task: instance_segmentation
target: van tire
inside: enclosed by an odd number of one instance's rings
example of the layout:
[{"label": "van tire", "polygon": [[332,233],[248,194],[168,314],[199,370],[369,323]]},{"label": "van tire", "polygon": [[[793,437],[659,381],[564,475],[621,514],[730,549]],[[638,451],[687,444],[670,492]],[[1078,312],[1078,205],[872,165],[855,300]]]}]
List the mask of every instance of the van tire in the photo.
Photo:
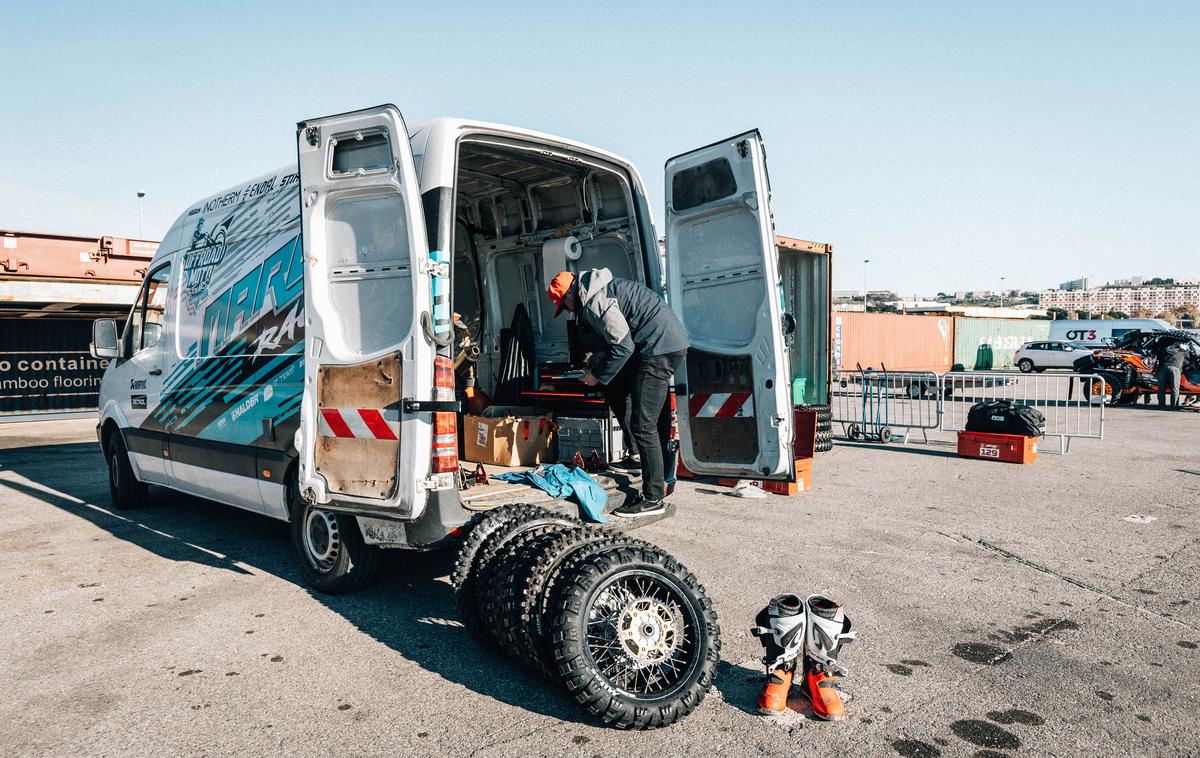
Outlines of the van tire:
[{"label": "van tire", "polygon": [[302,574],[309,585],[320,592],[333,595],[349,593],[367,586],[376,575],[381,550],[376,546],[366,544],[354,516],[326,511],[315,507],[303,499],[293,485],[289,492],[291,542]]},{"label": "van tire", "polygon": [[119,509],[129,509],[143,507],[149,502],[149,485],[138,481],[130,463],[127,449],[120,432],[113,432],[110,436],[105,452],[109,475],[110,497],[112,505]]},{"label": "van tire", "polygon": [[[627,545],[599,553],[566,569],[555,592],[548,620],[552,651],[560,680],[575,699],[605,723],[624,729],[647,729],[665,727],[688,715],[700,704],[712,686],[719,662],[720,632],[716,611],[697,578],[662,550],[646,545]],[[606,648],[589,646],[588,628],[596,623],[595,614],[606,612],[613,616],[613,628],[618,630],[626,615],[633,612],[637,603],[638,617],[657,630],[647,641],[621,642],[623,652],[611,660],[618,665],[628,644],[641,654],[656,656],[682,654],[683,671],[660,692],[645,691],[650,685],[639,686],[634,672],[632,684],[627,679],[617,680],[604,674],[605,662],[595,659]],[[626,600],[624,606],[604,603],[633,589],[639,588],[646,595]],[[675,624],[663,623],[663,617],[674,619]],[[602,598],[612,588],[615,594]],[[673,626],[675,634],[665,633]],[[661,648],[646,653],[646,648]]]}]

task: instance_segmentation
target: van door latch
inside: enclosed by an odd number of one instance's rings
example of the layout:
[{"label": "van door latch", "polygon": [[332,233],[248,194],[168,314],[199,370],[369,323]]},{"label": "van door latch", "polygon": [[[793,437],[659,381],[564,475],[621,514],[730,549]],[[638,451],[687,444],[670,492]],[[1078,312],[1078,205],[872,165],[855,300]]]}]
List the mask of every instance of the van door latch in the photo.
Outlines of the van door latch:
[{"label": "van door latch", "polygon": [[409,398],[402,399],[402,407],[404,412],[409,414],[424,413],[438,413],[442,412],[453,413],[463,412],[462,403],[456,400],[450,401],[420,401]]},{"label": "van door latch", "polygon": [[439,262],[429,258],[421,258],[419,266],[420,273],[444,278],[450,275],[449,265],[444,262]]}]

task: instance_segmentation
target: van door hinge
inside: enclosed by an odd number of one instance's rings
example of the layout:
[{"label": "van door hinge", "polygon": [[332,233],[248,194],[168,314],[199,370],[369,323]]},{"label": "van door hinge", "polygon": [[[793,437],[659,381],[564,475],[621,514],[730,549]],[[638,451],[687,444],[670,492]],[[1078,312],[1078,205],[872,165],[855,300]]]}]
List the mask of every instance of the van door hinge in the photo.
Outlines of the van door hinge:
[{"label": "van door hinge", "polygon": [[402,399],[402,407],[405,413],[412,414],[429,412],[434,413],[441,412],[454,413],[463,412],[462,403],[456,400],[446,401],[420,401],[409,398]]},{"label": "van door hinge", "polygon": [[421,258],[419,268],[420,273],[438,277],[449,277],[450,273],[449,266],[446,262],[438,262],[428,258]]}]

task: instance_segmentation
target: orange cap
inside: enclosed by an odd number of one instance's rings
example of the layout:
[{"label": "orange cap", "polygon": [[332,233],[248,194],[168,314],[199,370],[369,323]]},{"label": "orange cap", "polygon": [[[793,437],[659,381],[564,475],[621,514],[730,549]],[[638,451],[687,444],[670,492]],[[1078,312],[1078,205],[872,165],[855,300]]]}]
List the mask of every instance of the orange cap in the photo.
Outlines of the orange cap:
[{"label": "orange cap", "polygon": [[574,282],[575,277],[573,273],[567,271],[563,271],[554,276],[548,288],[548,296],[557,306],[557,310],[555,314],[555,319],[559,316],[564,308],[563,300],[565,295],[569,292]]}]

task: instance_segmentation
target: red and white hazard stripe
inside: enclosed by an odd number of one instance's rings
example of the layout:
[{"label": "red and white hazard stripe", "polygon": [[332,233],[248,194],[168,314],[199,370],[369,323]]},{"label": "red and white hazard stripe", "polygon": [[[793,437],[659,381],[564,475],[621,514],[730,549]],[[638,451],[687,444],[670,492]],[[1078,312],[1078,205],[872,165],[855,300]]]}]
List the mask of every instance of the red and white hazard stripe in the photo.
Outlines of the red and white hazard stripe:
[{"label": "red and white hazard stripe", "polygon": [[754,417],[754,407],[752,393],[746,392],[735,392],[733,393],[700,393],[689,395],[689,409],[691,417],[700,418]]},{"label": "red and white hazard stripe", "polygon": [[341,408],[320,408],[319,427],[319,435],[342,438],[355,438],[397,441],[400,428],[399,412],[394,410]]}]

